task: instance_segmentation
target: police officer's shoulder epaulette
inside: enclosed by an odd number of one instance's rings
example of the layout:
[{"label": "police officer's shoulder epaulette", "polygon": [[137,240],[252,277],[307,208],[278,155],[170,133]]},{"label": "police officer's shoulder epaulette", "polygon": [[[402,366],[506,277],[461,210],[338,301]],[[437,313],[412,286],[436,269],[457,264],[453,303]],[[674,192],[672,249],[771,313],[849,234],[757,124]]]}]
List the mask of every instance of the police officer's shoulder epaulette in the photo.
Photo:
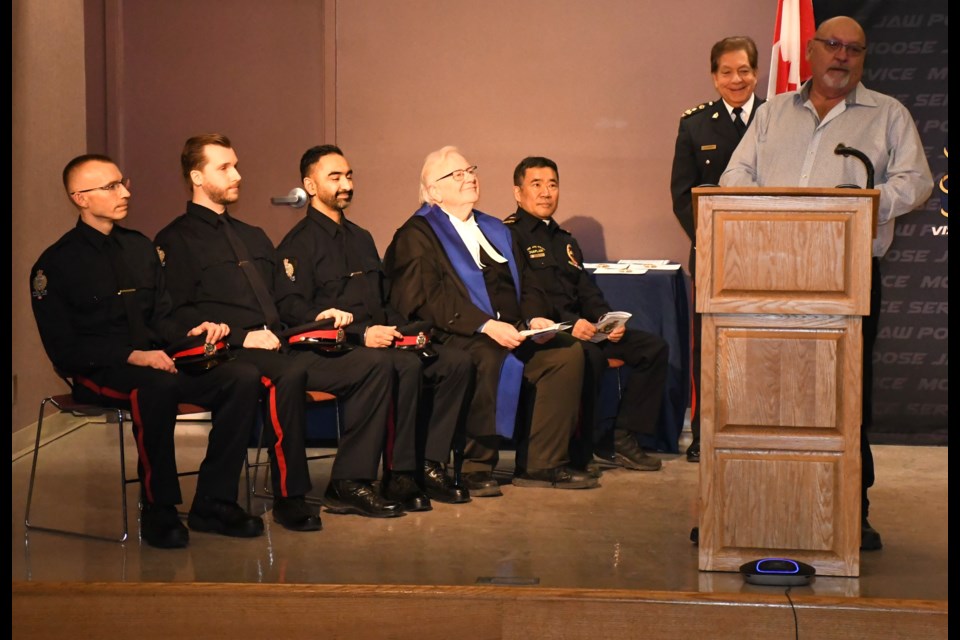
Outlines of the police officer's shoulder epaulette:
[{"label": "police officer's shoulder epaulette", "polygon": [[518,217],[516,213],[513,213],[506,217],[503,221],[504,224],[514,224],[518,221]]},{"label": "police officer's shoulder epaulette", "polygon": [[685,110],[681,116],[682,119],[687,118],[696,114],[702,113],[708,107],[714,104],[713,100],[708,102],[702,103],[689,109]]}]

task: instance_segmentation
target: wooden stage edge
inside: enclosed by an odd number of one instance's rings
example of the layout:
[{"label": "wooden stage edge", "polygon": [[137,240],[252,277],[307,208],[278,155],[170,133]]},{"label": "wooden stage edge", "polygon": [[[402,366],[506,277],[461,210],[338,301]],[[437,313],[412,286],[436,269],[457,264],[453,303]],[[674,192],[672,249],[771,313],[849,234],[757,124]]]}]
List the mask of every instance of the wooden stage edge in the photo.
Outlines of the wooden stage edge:
[{"label": "wooden stage edge", "polygon": [[144,640],[178,637],[257,637],[262,630],[272,637],[387,638],[433,638],[490,639],[639,637],[673,639],[680,637],[712,638],[794,637],[795,625],[800,637],[822,639],[865,637],[900,638],[947,638],[948,602],[812,596],[784,593],[784,588],[762,593],[703,593],[600,589],[571,589],[505,586],[341,585],[282,584],[12,582],[12,638],[53,638],[134,637]]}]

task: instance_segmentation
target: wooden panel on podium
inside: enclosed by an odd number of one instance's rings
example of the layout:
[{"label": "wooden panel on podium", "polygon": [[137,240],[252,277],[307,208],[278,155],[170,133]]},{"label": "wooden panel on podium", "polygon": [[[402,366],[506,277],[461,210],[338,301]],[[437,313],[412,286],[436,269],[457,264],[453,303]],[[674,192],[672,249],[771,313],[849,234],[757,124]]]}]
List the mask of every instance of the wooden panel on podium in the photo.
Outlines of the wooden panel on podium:
[{"label": "wooden panel on podium", "polygon": [[698,188],[693,190],[697,224],[696,309],[702,314],[701,427],[699,569],[707,571],[737,571],[741,564],[760,557],[786,556],[812,564],[820,575],[859,576],[861,468],[859,450],[862,373],[862,315],[869,313],[871,242],[875,230],[876,190],[828,189]]}]

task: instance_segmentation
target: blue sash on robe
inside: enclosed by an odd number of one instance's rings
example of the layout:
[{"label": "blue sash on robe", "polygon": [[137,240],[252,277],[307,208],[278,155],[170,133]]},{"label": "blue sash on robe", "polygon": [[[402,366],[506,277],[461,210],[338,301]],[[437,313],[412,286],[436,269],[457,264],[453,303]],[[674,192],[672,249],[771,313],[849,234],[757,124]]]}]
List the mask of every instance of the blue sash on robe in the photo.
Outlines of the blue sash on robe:
[{"label": "blue sash on robe", "polygon": [[[477,307],[496,318],[496,313],[491,303],[482,272],[448,217],[437,205],[424,205],[414,214],[424,217],[437,235],[455,270],[467,289],[471,300]],[[513,438],[524,364],[512,354],[508,352],[501,367],[498,385],[495,413],[496,417],[496,434],[508,438]],[[473,214],[481,230],[490,242],[507,260],[519,302],[520,294],[520,283],[517,265],[513,255],[511,232],[500,220],[474,209]]]}]

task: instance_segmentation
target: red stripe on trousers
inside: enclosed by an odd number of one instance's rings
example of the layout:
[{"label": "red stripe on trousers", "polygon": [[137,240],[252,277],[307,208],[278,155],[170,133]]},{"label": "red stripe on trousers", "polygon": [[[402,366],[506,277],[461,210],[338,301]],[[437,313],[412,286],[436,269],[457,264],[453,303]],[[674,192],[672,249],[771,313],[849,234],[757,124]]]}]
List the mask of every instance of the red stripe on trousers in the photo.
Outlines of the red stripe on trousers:
[{"label": "red stripe on trousers", "polygon": [[144,444],[144,430],[141,418],[141,413],[139,403],[139,394],[138,389],[134,389],[130,395],[132,421],[136,427],[136,432],[137,436],[136,441],[140,462],[143,468],[144,477],[141,480],[141,484],[144,490],[147,503],[154,503],[154,499],[150,482],[152,475],[152,466]]},{"label": "red stripe on trousers", "polygon": [[274,454],[277,462],[280,482],[280,492],[283,497],[287,497],[287,466],[284,454],[282,449],[283,431],[277,412],[276,397],[276,388],[269,378],[262,376],[261,383],[268,391],[268,403],[271,426],[275,435],[276,441],[274,447]]}]

